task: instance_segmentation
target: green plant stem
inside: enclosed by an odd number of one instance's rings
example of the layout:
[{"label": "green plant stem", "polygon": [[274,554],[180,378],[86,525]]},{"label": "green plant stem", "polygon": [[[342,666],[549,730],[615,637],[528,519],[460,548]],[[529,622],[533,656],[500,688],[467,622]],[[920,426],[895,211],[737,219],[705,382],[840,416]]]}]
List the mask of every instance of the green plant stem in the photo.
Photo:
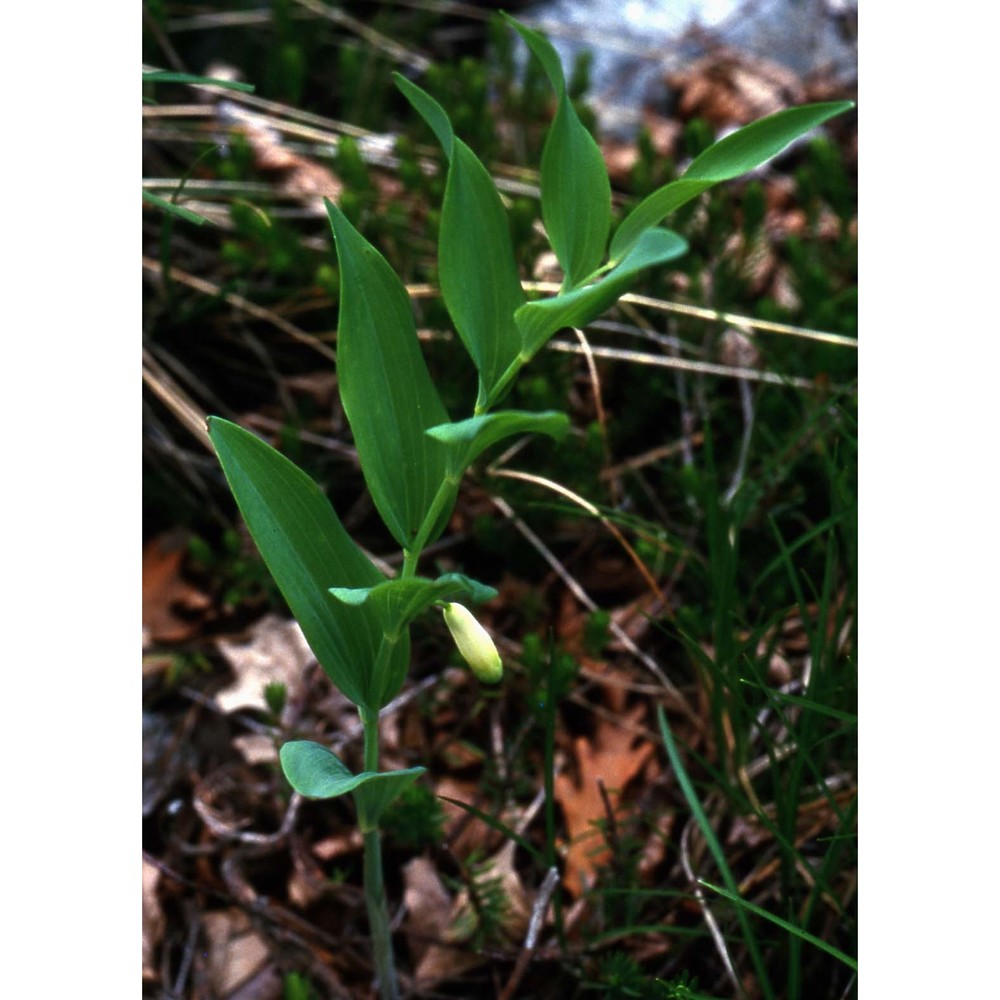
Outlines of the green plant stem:
[{"label": "green plant stem", "polygon": [[[364,890],[371,934],[376,976],[380,1000],[399,1000],[399,992],[395,968],[391,934],[383,873],[380,831],[377,826],[363,833],[364,859]],[[377,772],[379,765],[379,730],[378,712],[372,713],[361,710],[361,717],[364,728],[364,771]]]},{"label": "green plant stem", "polygon": [[404,551],[404,564],[400,574],[401,578],[409,578],[415,574],[418,562],[430,534],[449,496],[460,481],[463,471],[457,473],[449,472],[442,481],[433,499],[426,515],[410,547]]}]

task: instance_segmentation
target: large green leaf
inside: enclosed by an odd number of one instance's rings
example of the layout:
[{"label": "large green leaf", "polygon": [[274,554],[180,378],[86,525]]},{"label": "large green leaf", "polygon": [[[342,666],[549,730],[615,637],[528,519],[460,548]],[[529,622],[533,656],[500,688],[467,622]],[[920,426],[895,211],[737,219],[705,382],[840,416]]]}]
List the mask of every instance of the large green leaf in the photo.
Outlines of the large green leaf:
[{"label": "large green leaf", "polygon": [[553,249],[564,270],[569,288],[575,287],[593,273],[603,261],[611,223],[611,187],[603,156],[597,143],[579,119],[568,94],[559,57],[547,38],[507,16],[507,21],[516,29],[545,69],[558,100],[557,113],[547,136],[541,163],[541,194],[543,221]]},{"label": "large green leaf", "polygon": [[402,578],[386,581],[370,588],[331,588],[330,593],[343,603],[359,606],[368,603],[374,608],[385,632],[391,635],[397,634],[419,614],[435,603],[463,598],[477,603],[495,598],[498,594],[495,589],[458,573],[447,573],[434,580],[421,577]]},{"label": "large green leaf", "polygon": [[376,828],[382,812],[404,789],[426,771],[424,766],[389,772],[365,772],[355,775],[330,750],[312,741],[290,741],[281,747],[279,754],[283,772],[295,791],[310,799],[330,799],[353,791],[358,810],[359,825],[363,833]]},{"label": "large green leaf", "polygon": [[520,344],[513,314],[525,301],[516,264],[506,212],[491,175],[468,146],[454,136],[448,116],[440,104],[414,84],[397,81],[406,96],[436,134],[450,160],[439,234],[439,273],[442,296],[457,331],[474,362],[479,376],[478,406],[483,402],[518,354]]},{"label": "large green leaf", "polygon": [[[323,669],[348,698],[370,711],[377,711],[396,691],[384,694],[374,682],[373,669],[384,636],[374,610],[344,605],[329,594],[330,586],[372,587],[386,579],[350,538],[323,492],[302,470],[253,434],[222,418],[208,417],[208,432],[234,497],[263,558]],[[409,657],[408,635],[393,649],[389,667],[402,680]]]},{"label": "large green leaf", "polygon": [[338,335],[338,374],[341,399],[353,433],[366,483],[386,525],[403,549],[410,546],[421,527],[444,478],[444,450],[423,431],[449,419],[422,357],[410,302],[404,286],[384,258],[354,228],[339,209],[328,201],[327,206],[336,241],[341,274],[340,313]]},{"label": "large green leaf", "polygon": [[629,288],[640,272],[650,267],[677,258],[687,251],[687,243],[681,236],[669,230],[650,228],[642,233],[637,243],[618,266],[596,283],[546,299],[528,303],[514,314],[523,340],[522,357],[531,358],[557,330],[567,326],[582,327],[606,310]]},{"label": "large green leaf", "polygon": [[509,410],[482,415],[432,428],[427,431],[429,435],[442,442],[448,449],[448,467],[453,474],[461,474],[486,448],[507,437],[524,433],[542,433],[558,440],[564,436],[569,426],[567,415],[556,411],[533,412]]},{"label": "large green leaf", "polygon": [[853,102],[840,101],[813,104],[784,110],[743,127],[710,146],[695,159],[680,178],[647,196],[623,221],[612,239],[610,254],[612,260],[621,260],[636,243],[643,231],[657,224],[668,214],[719,182],[733,179],[757,168],[781,152],[792,142],[827,120],[853,107]]},{"label": "large green leaf", "polygon": [[396,71],[392,74],[397,86],[429,126],[442,146],[447,158],[451,161],[454,134],[450,119],[441,105],[421,88]]}]

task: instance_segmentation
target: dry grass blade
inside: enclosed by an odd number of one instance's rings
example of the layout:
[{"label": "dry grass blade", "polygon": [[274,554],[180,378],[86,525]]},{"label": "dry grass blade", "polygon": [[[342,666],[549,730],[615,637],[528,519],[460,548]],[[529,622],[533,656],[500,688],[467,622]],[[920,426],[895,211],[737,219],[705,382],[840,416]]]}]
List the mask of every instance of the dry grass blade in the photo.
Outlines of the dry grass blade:
[{"label": "dry grass blade", "polygon": [[651,590],[660,600],[665,602],[664,594],[650,571],[641,558],[614,523],[594,505],[562,485],[544,477],[516,470],[498,469],[492,468],[488,470],[493,476],[529,482],[543,487],[563,496],[599,520],[617,540],[638,570]]},{"label": "dry grass blade", "polygon": [[[598,611],[598,606],[558,558],[501,497],[491,496],[490,500],[552,568],[579,601],[590,611]],[[621,626],[611,620],[609,630],[628,652],[638,659],[653,675],[670,697],[672,708],[684,714],[701,733],[704,727],[702,720],[691,706],[684,694],[670,680],[656,661],[641,650]]]},{"label": "dry grass blade", "polygon": [[[336,353],[316,338],[275,313],[258,305],[234,293],[227,293],[219,286],[181,270],[171,267],[170,274],[171,279],[208,295],[218,298],[256,318],[269,323],[299,342],[307,345],[330,361],[336,361]],[[161,265],[156,261],[144,256],[142,260],[143,268],[157,276],[163,275]]]}]

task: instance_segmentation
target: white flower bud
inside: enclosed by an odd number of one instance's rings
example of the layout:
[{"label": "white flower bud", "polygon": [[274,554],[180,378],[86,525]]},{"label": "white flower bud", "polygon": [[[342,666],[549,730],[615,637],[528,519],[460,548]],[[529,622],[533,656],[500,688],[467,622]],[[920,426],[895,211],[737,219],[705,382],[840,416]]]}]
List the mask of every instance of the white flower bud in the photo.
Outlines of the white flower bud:
[{"label": "white flower bud", "polygon": [[446,603],[443,611],[444,619],[461,654],[479,680],[488,684],[498,683],[502,676],[502,663],[499,652],[488,633],[467,608],[457,603]]}]

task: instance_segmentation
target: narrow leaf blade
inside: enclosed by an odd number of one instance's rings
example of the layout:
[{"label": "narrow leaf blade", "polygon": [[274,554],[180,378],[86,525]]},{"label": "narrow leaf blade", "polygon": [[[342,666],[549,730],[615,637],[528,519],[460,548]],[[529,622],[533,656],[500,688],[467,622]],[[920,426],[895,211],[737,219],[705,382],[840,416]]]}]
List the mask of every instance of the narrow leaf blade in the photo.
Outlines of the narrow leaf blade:
[{"label": "narrow leaf blade", "polygon": [[431,95],[399,73],[393,73],[393,78],[397,86],[418,113],[432,130],[443,149],[447,158],[451,160],[454,137],[454,132],[449,118],[443,107]]},{"label": "narrow leaf blade", "polygon": [[365,480],[384,522],[402,547],[409,548],[429,511],[444,476],[444,452],[424,431],[449,419],[430,376],[419,346],[410,300],[403,285],[384,258],[356,230],[334,204],[326,202],[336,241],[341,274],[341,296],[338,338],[338,372],[341,398],[355,439]]},{"label": "narrow leaf blade", "polygon": [[442,296],[457,331],[474,362],[479,376],[479,403],[486,399],[502,375],[519,354],[520,342],[513,314],[526,301],[517,269],[506,212],[490,174],[468,146],[455,138],[442,212],[439,239],[439,271]]},{"label": "narrow leaf blade", "polygon": [[713,144],[695,159],[680,178],[648,196],[625,218],[613,237],[610,254],[613,260],[621,259],[636,242],[644,230],[659,223],[664,217],[717,183],[733,179],[759,167],[780,153],[791,143],[824,122],[854,106],[850,100],[812,104],[785,110],[751,123]]},{"label": "narrow leaf blade", "polygon": [[602,264],[611,222],[611,187],[603,157],[597,143],[579,119],[568,94],[558,53],[544,36],[512,19],[507,18],[543,66],[558,99],[557,112],[546,140],[541,163],[542,215],[549,240],[566,275],[569,287],[575,287]]}]

